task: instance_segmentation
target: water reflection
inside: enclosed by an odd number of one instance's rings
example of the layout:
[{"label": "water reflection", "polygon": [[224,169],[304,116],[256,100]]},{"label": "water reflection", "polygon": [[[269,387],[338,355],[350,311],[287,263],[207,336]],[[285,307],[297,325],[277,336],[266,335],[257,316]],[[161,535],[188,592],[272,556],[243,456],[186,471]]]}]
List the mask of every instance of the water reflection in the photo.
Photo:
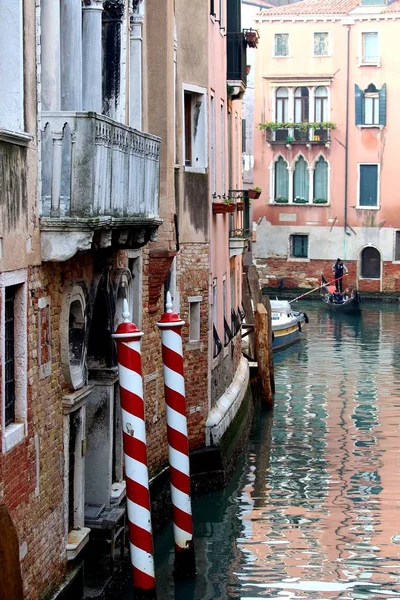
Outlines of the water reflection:
[{"label": "water reflection", "polygon": [[272,598],[309,599],[400,599],[400,512],[399,501],[400,479],[400,358],[397,335],[400,328],[400,311],[396,308],[364,307],[362,317],[333,316],[316,307],[306,307],[311,320],[302,342],[277,356],[275,368],[277,391],[273,418],[261,412],[256,416],[248,448],[229,487],[196,500],[193,505],[196,534],[196,553],[199,572],[195,582],[174,585],[171,574],[173,562],[172,532],[169,528],[157,537],[156,559],[159,597],[163,599],[199,600]]}]

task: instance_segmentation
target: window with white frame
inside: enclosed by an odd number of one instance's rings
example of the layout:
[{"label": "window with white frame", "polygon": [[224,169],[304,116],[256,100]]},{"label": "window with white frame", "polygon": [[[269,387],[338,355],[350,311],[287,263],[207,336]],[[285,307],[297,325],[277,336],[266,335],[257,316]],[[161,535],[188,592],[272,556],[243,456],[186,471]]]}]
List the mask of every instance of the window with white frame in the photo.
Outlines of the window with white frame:
[{"label": "window with white frame", "polygon": [[302,234],[294,234],[290,236],[290,258],[301,258],[305,259],[308,258],[308,235]]},{"label": "window with white frame", "polygon": [[400,231],[396,229],[395,234],[395,238],[394,257],[394,261],[399,262],[400,262]]},{"label": "window with white frame", "polygon": [[295,123],[301,123],[308,122],[309,118],[309,89],[306,87],[299,87],[295,89],[294,98],[294,117]]},{"label": "window with white frame", "polygon": [[318,86],[315,91],[315,96],[314,100],[315,104],[315,113],[314,122],[320,123],[328,121],[328,89],[324,86]]},{"label": "window with white frame", "polygon": [[384,83],[379,90],[373,83],[370,83],[363,91],[356,83],[355,88],[355,107],[356,125],[363,126],[386,126],[387,94],[387,87]]},{"label": "window with white frame", "polygon": [[362,63],[373,64],[378,63],[380,59],[379,42],[378,32],[362,32]]},{"label": "window with white frame", "polygon": [[212,94],[210,97],[210,104],[211,138],[211,154],[210,158],[211,184],[211,190],[212,194],[216,193],[216,126],[215,103],[215,99]]},{"label": "window with white frame", "polygon": [[223,195],[226,191],[225,188],[225,131],[225,106],[222,102],[220,110],[220,120],[221,148],[221,191]]},{"label": "window with white frame", "polygon": [[3,358],[1,366],[1,371],[2,425],[2,447],[4,452],[8,451],[21,441],[26,433],[27,401],[27,285],[27,275],[25,270],[0,274],[0,293],[1,297],[0,336],[2,343],[1,354]]},{"label": "window with white frame", "polygon": [[314,170],[313,201],[317,203],[328,203],[328,164],[326,160],[321,156],[317,161],[315,165]]},{"label": "window with white frame", "polygon": [[19,131],[24,131],[24,75],[23,52],[23,0],[0,0],[0,7],[0,129]]},{"label": "window with white frame", "polygon": [[275,163],[274,171],[274,185],[275,201],[288,202],[289,198],[289,177],[288,164],[281,155]]},{"label": "window with white frame", "polygon": [[188,168],[204,170],[207,166],[207,114],[205,88],[201,88],[197,86],[184,85],[183,94],[184,120],[183,136],[184,148],[184,165]]},{"label": "window with white frame", "polygon": [[295,165],[293,177],[293,201],[296,203],[309,203],[309,179],[308,164],[304,157],[300,156]]},{"label": "window with white frame", "polygon": [[289,56],[289,33],[276,33],[274,37],[274,57],[285,57]]},{"label": "window with white frame", "polygon": [[313,37],[314,35],[314,40],[313,46],[314,56],[328,56],[329,52],[329,32],[314,32]]},{"label": "window with white frame", "polygon": [[276,117],[275,121],[278,123],[283,123],[287,122],[289,118],[288,103],[289,99],[289,95],[288,88],[284,87],[281,87],[276,90]]},{"label": "window with white frame", "polygon": [[188,298],[189,306],[189,342],[199,342],[200,340],[201,327],[200,314],[200,310],[202,297],[197,296]]},{"label": "window with white frame", "polygon": [[358,206],[362,208],[377,208],[379,204],[379,164],[359,164],[359,191]]}]

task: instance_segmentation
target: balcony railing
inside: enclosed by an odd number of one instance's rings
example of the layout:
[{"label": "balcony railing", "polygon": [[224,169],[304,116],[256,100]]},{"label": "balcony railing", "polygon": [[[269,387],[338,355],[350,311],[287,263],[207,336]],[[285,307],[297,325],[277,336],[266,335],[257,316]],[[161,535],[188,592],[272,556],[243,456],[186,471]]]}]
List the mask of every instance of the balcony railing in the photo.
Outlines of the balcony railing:
[{"label": "balcony railing", "polygon": [[55,220],[69,218],[84,220],[100,217],[109,217],[116,223],[120,220],[124,222],[138,220],[144,222],[159,219],[159,181],[160,139],[147,133],[142,133],[94,112],[65,113],[42,113],[42,197],[41,216]]},{"label": "balcony railing", "polygon": [[230,85],[234,87],[239,86],[242,93],[245,91],[247,84],[247,54],[246,50],[247,44],[243,32],[233,33],[228,32],[226,36],[227,42],[227,80]]},{"label": "balcony railing", "polygon": [[245,229],[236,229],[230,230],[229,235],[229,248],[230,258],[241,254],[248,248],[249,238],[249,229]]},{"label": "balcony railing", "polygon": [[266,138],[267,142],[273,145],[300,144],[324,145],[330,143],[331,136],[330,135],[331,130],[328,128],[314,128],[310,127],[306,129],[293,127],[291,128],[280,128],[273,130],[266,130]]}]

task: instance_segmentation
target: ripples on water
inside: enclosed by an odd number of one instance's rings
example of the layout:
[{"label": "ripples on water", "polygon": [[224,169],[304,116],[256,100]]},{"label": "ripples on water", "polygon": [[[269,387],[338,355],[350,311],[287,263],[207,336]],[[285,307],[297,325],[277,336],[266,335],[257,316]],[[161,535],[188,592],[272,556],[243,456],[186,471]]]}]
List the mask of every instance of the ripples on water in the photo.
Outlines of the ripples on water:
[{"label": "ripples on water", "polygon": [[195,500],[193,504],[198,575],[194,583],[178,584],[175,588],[171,575],[173,562],[172,533],[170,527],[157,537],[157,580],[160,600],[199,600],[272,598],[277,599],[400,599],[400,516],[399,503],[400,479],[400,313],[396,306],[379,308],[366,305],[361,317],[331,316],[318,306],[307,306],[310,322],[302,342],[275,357],[276,393],[273,418],[262,412],[256,415],[247,452],[228,488]]}]

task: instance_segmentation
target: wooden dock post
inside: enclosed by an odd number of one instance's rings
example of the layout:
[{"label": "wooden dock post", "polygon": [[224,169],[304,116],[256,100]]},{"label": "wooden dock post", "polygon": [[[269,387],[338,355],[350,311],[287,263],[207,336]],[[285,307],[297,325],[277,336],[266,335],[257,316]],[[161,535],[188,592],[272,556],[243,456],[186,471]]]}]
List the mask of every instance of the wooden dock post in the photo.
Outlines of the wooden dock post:
[{"label": "wooden dock post", "polygon": [[23,600],[23,589],[19,557],[19,544],[17,534],[13,522],[5,505],[0,505],[0,600]]},{"label": "wooden dock post", "polygon": [[269,359],[269,370],[270,382],[272,393],[275,393],[275,382],[274,367],[272,345],[272,313],[270,300],[269,296],[262,296],[262,300],[263,304],[266,309],[268,318],[268,337]]},{"label": "wooden dock post", "polygon": [[261,399],[262,405],[269,409],[273,409],[273,392],[271,384],[271,379],[270,366],[272,351],[272,339],[271,322],[266,308],[263,303],[258,303],[254,314],[255,334],[255,340],[256,358],[258,365],[259,388],[261,393]]}]

